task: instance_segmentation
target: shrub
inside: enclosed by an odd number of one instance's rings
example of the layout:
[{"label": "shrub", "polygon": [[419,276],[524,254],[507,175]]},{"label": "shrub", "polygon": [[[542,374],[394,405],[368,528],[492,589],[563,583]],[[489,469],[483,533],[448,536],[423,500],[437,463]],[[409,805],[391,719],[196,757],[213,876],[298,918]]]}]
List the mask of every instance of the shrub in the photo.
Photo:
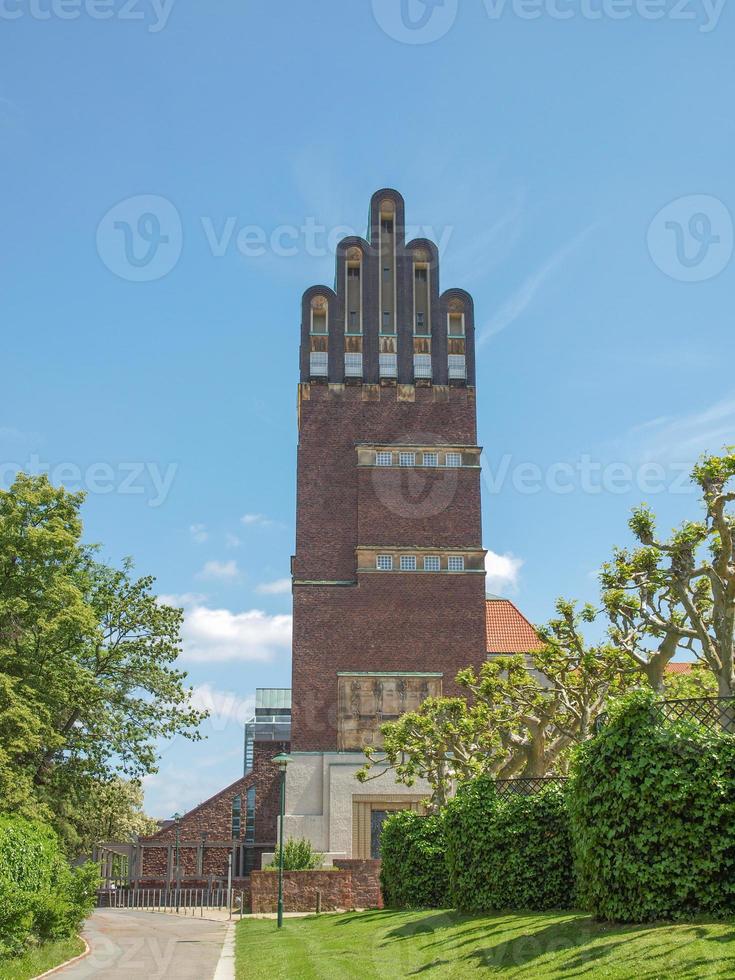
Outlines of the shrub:
[{"label": "shrub", "polygon": [[702,913],[721,914],[735,911],[735,736],[709,732],[691,723],[668,723],[657,709],[654,692],[641,691],[622,699],[610,710],[610,720],[597,737],[581,746],[573,765],[570,812],[580,896],[585,907],[599,918],[615,921],[638,922]]},{"label": "shrub", "polygon": [[[322,867],[324,855],[314,850],[311,842],[304,838],[299,839],[289,838],[284,845],[284,857],[283,868],[287,871],[314,870]],[[278,854],[277,853],[274,862],[267,866],[265,870],[278,870],[279,866]]]},{"label": "shrub", "polygon": [[414,811],[403,810],[389,816],[383,824],[381,836],[381,850],[382,860],[380,876],[385,905],[395,908],[445,908],[448,903],[448,878],[445,859],[446,842],[444,832],[444,821],[442,815],[422,816]]},{"label": "shrub", "polygon": [[502,799],[497,796],[492,780],[480,778],[461,787],[457,795],[446,807],[445,821],[450,900],[458,909],[470,912],[483,912],[499,910],[547,910],[573,907],[575,889],[568,816],[564,793],[556,787],[550,787],[532,796],[513,795]]},{"label": "shrub", "polygon": [[0,816],[0,957],[16,954],[31,939],[41,940],[58,939],[73,935],[92,909],[99,876],[95,865],[89,864],[72,871],[60,849],[57,837],[45,824],[20,817]]}]

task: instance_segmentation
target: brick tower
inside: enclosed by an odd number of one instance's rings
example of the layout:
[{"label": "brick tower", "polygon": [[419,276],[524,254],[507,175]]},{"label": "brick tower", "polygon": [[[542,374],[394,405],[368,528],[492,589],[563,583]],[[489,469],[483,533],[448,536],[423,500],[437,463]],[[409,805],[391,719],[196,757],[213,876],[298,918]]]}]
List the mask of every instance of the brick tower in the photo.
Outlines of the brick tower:
[{"label": "brick tower", "polygon": [[454,676],[461,667],[480,664],[485,657],[485,578],[481,531],[480,458],[476,429],[473,302],[468,293],[455,288],[439,293],[439,256],[435,244],[422,238],[405,243],[404,200],[396,191],[384,188],[370,199],[369,239],[345,238],[337,249],[335,289],[313,285],[303,296],[300,362],[296,550],[292,563],[294,606],[292,752],[348,752],[379,741],[379,724],[415,707],[428,695],[456,693]]}]

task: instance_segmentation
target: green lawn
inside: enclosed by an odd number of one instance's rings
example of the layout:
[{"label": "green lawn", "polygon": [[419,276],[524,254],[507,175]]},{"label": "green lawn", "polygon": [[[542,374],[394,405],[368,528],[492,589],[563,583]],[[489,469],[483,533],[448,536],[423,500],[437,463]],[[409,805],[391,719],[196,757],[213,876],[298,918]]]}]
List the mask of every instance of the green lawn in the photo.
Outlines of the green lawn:
[{"label": "green lawn", "polygon": [[43,944],[20,957],[9,959],[0,959],[0,977],[4,980],[29,980],[78,955],[84,951],[84,943],[78,936],[61,941]]},{"label": "green lawn", "polygon": [[680,978],[735,977],[735,921],[698,920],[690,923],[641,926],[609,926],[596,923],[588,916],[572,913],[508,914],[472,917],[450,912],[370,912],[287,919],[279,934],[274,920],[242,920],[237,929],[237,980],[271,980],[275,977],[303,980],[386,980],[417,975],[428,978],[456,978],[496,975],[509,978],[619,978],[625,980]]}]

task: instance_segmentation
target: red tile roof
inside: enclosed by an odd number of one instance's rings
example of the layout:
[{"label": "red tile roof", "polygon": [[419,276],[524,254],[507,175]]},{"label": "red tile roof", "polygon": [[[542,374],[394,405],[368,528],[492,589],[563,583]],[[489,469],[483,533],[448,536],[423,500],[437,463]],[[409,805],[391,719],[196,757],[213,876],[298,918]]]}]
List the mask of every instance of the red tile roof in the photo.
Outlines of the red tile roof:
[{"label": "red tile roof", "polygon": [[501,598],[491,598],[486,600],[486,633],[488,653],[501,654],[527,653],[538,649],[542,646],[533,627],[510,600]]},{"label": "red tile roof", "polygon": [[693,662],[669,662],[665,668],[665,672],[671,674],[687,674],[692,672]]}]

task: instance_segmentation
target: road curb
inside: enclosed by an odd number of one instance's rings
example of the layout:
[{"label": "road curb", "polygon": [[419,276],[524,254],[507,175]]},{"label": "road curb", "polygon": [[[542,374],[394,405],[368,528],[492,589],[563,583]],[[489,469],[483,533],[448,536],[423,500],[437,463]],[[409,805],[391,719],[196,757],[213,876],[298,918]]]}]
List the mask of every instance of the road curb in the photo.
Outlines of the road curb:
[{"label": "road curb", "polygon": [[85,947],[84,951],[76,956],[31,979],[34,980],[42,980],[42,978],[51,976],[71,965],[87,957],[91,952],[91,947],[87,940],[82,936],[80,936]]},{"label": "road curb", "polygon": [[227,928],[219,960],[214,975],[213,980],[235,980],[235,923],[230,923]]}]

